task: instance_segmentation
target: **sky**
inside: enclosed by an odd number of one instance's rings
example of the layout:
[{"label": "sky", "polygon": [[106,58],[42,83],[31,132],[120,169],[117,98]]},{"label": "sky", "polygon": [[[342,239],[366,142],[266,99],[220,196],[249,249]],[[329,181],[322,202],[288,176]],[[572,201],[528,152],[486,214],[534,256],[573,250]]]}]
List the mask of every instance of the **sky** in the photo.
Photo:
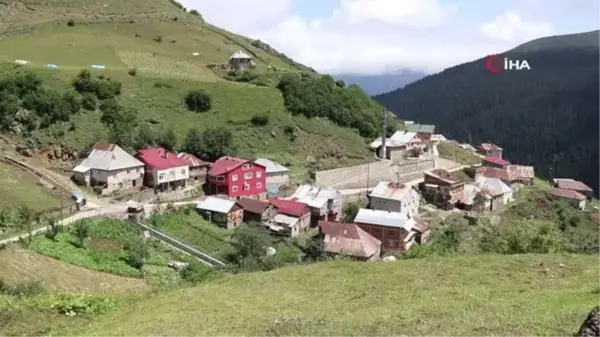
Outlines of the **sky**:
[{"label": "sky", "polygon": [[465,0],[180,0],[185,7],[198,10],[208,22],[237,33],[264,41],[299,62],[314,68],[319,72],[334,74],[345,73],[373,75],[405,69],[430,73],[496,53],[500,53],[535,38],[600,29],[600,0],[522,0],[485,1]]}]

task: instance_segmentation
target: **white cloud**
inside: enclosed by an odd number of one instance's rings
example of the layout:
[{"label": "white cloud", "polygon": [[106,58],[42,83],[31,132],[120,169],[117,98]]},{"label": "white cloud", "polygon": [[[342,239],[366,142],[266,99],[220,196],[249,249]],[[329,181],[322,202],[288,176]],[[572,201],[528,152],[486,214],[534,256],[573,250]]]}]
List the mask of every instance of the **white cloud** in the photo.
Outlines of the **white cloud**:
[{"label": "white cloud", "polygon": [[198,9],[207,21],[227,29],[268,42],[275,48],[296,60],[321,72],[336,73],[346,72],[372,74],[405,68],[434,72],[453,65],[473,60],[488,54],[502,52],[525,40],[543,35],[552,28],[546,23],[525,21],[515,13],[510,12],[489,23],[481,25],[462,26],[466,16],[459,18],[460,8],[454,4],[444,4],[439,0],[340,0],[340,5],[324,19],[310,20],[291,13],[291,0],[183,0],[185,7]]},{"label": "white cloud", "polygon": [[546,22],[538,21],[524,21],[517,13],[509,11],[498,16],[491,22],[483,24],[480,27],[481,33],[492,39],[496,39],[505,41],[518,43],[549,35],[552,33],[552,25]]}]

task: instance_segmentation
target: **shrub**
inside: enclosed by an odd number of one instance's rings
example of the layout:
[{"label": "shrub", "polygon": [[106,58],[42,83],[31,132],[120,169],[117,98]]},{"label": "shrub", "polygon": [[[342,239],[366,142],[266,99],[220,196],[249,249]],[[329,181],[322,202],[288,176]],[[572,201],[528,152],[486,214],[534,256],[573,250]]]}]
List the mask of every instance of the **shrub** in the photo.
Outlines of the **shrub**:
[{"label": "shrub", "polygon": [[133,237],[128,240],[124,248],[126,253],[125,261],[131,266],[137,269],[141,269],[146,263],[150,256],[149,250],[146,244],[138,237]]},{"label": "shrub", "polygon": [[0,294],[8,295],[10,296],[25,297],[32,296],[44,293],[44,289],[41,286],[39,282],[34,282],[22,283],[15,285],[17,286],[12,286],[5,282],[4,280],[0,279]]},{"label": "shrub", "polygon": [[76,24],[75,23],[73,19],[69,19],[67,22],[67,26],[72,27]]},{"label": "shrub", "polygon": [[213,267],[210,267],[198,261],[194,260],[195,261],[190,262],[187,266],[180,271],[180,275],[184,281],[194,284],[197,284],[208,280],[215,276],[217,269]]},{"label": "shrub", "polygon": [[269,116],[266,114],[257,114],[252,117],[251,120],[250,120],[253,125],[258,126],[264,126],[268,124],[269,120]]},{"label": "shrub", "polygon": [[137,74],[137,69],[135,68],[131,69],[128,72],[129,75],[132,76],[136,76]]},{"label": "shrub", "polygon": [[91,111],[95,111],[97,108],[98,102],[96,96],[92,93],[87,92],[82,95],[82,101],[81,99],[82,107],[86,110]]},{"label": "shrub", "polygon": [[163,40],[162,36],[156,36],[153,40],[159,43],[162,42],[162,38]]},{"label": "shrub", "polygon": [[200,16],[200,14],[197,10],[193,9],[188,12],[193,15]]},{"label": "shrub", "polygon": [[202,90],[193,90],[188,93],[185,98],[185,102],[189,110],[197,112],[205,112],[210,110],[212,106],[212,102],[211,97],[206,91]]}]

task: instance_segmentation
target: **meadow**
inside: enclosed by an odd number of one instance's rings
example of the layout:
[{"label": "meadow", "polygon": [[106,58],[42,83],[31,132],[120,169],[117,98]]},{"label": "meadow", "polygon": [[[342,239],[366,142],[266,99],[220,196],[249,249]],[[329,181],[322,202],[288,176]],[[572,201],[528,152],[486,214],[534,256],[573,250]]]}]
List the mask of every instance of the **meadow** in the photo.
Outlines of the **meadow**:
[{"label": "meadow", "polygon": [[[6,205],[17,207],[20,206],[27,206],[35,211],[42,211],[61,206],[61,197],[59,193],[55,193],[47,187],[42,185],[38,178],[29,173],[4,163],[0,162],[0,203]],[[66,200],[63,200],[64,205],[67,205]]]}]

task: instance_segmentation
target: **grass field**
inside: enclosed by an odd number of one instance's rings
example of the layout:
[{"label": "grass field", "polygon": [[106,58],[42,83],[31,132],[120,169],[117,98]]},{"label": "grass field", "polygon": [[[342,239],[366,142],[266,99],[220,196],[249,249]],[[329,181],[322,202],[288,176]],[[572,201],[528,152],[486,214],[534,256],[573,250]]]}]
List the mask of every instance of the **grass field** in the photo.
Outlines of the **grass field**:
[{"label": "grass field", "polygon": [[503,256],[489,255],[484,256],[416,260],[369,264],[346,262],[334,262],[279,269],[275,271],[236,275],[195,287],[172,291],[130,303],[127,308],[97,318],[88,325],[54,333],[73,335],[320,335],[328,336],[347,335],[572,335],[591,308],[598,303],[598,256],[522,255]]},{"label": "grass field", "polygon": [[60,200],[61,196],[52,192],[50,189],[40,184],[38,179],[29,173],[4,163],[0,162],[0,203],[13,206],[21,206],[25,205],[35,211],[43,211],[52,208],[59,207],[61,204]]},{"label": "grass field", "polygon": [[76,244],[77,239],[72,230],[60,233],[52,240],[43,236],[36,236],[30,245],[30,249],[40,254],[89,269],[111,273],[117,275],[140,278],[146,275],[146,268],[154,274],[155,270],[152,266],[162,268],[165,272],[169,261],[185,261],[191,259],[186,255],[175,251],[153,241],[149,242],[150,257],[145,267],[141,270],[132,267],[124,261],[126,254],[123,247],[127,240],[138,235],[138,231],[133,225],[120,220],[104,219],[85,219],[90,229],[90,236],[85,248],[79,248]]},{"label": "grass field", "polygon": [[229,241],[232,231],[217,226],[206,221],[193,210],[188,213],[180,211],[165,214],[153,215],[148,221],[151,226],[177,239],[214,257],[219,257],[231,247]]},{"label": "grass field", "polygon": [[472,152],[468,150],[463,149],[456,145],[448,142],[438,144],[438,149],[440,157],[458,162],[464,165],[468,165],[481,164],[481,158]]},{"label": "grass field", "polygon": [[148,286],[144,280],[135,278],[128,278],[91,270],[61,261],[14,246],[0,251],[0,278],[11,284],[15,284],[40,281],[42,287],[49,291],[92,292],[110,292],[121,293],[146,290]]}]

